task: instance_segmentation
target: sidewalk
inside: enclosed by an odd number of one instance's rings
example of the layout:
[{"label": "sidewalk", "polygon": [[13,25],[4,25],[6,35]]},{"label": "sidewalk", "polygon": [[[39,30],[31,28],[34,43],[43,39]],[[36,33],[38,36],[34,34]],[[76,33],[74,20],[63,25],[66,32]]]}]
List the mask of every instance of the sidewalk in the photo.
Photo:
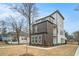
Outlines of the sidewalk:
[{"label": "sidewalk", "polygon": [[75,56],[79,56],[79,46],[76,51]]},{"label": "sidewalk", "polygon": [[62,45],[58,46],[49,47],[45,48],[47,47],[43,47],[31,46],[26,46],[29,47],[40,49],[49,50],[50,49],[57,48],[65,46],[68,46],[66,45]]}]

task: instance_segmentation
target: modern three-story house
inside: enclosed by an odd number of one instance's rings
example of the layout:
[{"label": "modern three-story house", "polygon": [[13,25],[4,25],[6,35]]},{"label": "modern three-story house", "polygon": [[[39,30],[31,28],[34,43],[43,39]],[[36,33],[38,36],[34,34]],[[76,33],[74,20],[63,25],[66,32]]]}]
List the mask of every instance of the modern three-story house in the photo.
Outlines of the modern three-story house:
[{"label": "modern three-story house", "polygon": [[51,46],[55,45],[64,44],[65,42],[66,37],[65,39],[64,28],[64,18],[58,10],[57,10],[50,15],[37,20],[36,21],[32,26],[32,30],[31,39],[31,45],[35,45],[46,46]]}]

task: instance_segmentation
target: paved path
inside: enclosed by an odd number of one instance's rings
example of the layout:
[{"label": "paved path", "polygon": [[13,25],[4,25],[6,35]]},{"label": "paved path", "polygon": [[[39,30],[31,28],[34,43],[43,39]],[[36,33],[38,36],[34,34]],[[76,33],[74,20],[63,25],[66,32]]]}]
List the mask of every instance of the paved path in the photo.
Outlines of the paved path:
[{"label": "paved path", "polygon": [[41,49],[47,50],[60,47],[64,46],[68,46],[66,45],[62,45],[58,46],[50,47],[46,48],[42,47],[32,46],[26,46],[29,47]]},{"label": "paved path", "polygon": [[[5,46],[0,46],[0,48],[6,48],[13,47],[17,47],[17,45],[7,45]],[[25,46],[27,45],[23,45],[21,46]],[[20,46],[20,45],[19,44],[19,46]]]},{"label": "paved path", "polygon": [[79,56],[79,46],[76,51],[75,56]]},{"label": "paved path", "polygon": [[6,48],[13,47],[17,47],[15,46],[0,46],[0,48]]}]

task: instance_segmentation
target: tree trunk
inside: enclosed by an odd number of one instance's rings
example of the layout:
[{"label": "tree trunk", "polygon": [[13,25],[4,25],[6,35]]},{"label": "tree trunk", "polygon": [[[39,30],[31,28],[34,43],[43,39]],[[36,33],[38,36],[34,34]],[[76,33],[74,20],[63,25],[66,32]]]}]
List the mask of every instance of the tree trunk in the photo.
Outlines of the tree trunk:
[{"label": "tree trunk", "polygon": [[18,46],[19,44],[19,37],[17,37],[18,41]]},{"label": "tree trunk", "polygon": [[29,41],[30,39],[29,45],[31,45],[31,21],[29,16]]},{"label": "tree trunk", "polygon": [[18,46],[19,44],[19,32],[17,30],[16,34],[18,42]]},{"label": "tree trunk", "polygon": [[31,46],[31,6],[29,4],[29,18],[28,16],[29,23],[29,35],[30,43],[29,43]]}]

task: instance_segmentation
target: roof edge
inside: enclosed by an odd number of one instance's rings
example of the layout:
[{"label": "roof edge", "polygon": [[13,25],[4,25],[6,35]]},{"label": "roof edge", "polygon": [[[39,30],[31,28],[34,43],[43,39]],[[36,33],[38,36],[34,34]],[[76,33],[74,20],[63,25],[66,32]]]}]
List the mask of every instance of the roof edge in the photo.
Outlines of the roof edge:
[{"label": "roof edge", "polygon": [[[60,10],[57,10],[55,11],[51,14],[47,16],[41,18],[37,20],[36,21],[36,22],[42,19],[49,17],[57,12],[58,14],[59,12],[59,14],[63,19],[64,21],[64,18],[60,12],[58,11]],[[55,18],[53,17],[52,17],[53,19]]]}]

